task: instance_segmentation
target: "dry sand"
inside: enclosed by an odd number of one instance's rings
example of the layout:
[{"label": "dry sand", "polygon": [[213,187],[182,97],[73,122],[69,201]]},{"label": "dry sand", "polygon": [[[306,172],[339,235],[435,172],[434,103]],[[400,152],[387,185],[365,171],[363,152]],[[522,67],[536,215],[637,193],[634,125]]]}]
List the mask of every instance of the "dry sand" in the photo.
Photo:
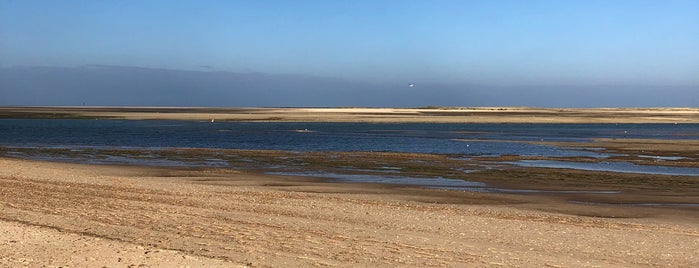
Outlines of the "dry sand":
[{"label": "dry sand", "polygon": [[128,119],[162,119],[185,120],[255,121],[298,122],[350,122],[395,123],[416,122],[439,123],[699,123],[699,108],[609,108],[587,109],[561,108],[492,107],[462,108],[201,108],[135,107],[0,107],[0,117],[39,118],[105,118]]},{"label": "dry sand", "polygon": [[[620,218],[585,217],[537,210],[528,203],[538,197],[473,193],[409,188],[394,186],[325,183],[315,179],[289,178],[234,171],[211,171],[119,166],[95,166],[0,158],[0,266],[141,267],[200,267],[273,266],[278,267],[321,266],[366,267],[490,267],[494,266],[535,267],[618,267],[643,266],[695,267],[699,266],[699,220],[696,213],[684,214],[683,210],[672,210],[652,216]],[[566,208],[566,204],[552,202],[545,205]],[[605,207],[585,206],[589,210],[603,210]]]}]

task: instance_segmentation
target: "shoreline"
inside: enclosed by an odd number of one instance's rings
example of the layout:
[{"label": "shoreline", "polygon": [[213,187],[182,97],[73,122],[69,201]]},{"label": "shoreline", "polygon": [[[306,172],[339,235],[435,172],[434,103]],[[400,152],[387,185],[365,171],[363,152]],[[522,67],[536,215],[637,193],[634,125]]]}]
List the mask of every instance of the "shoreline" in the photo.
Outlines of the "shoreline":
[{"label": "shoreline", "polygon": [[[1,265],[57,266],[148,265],[264,266],[300,266],[323,265],[335,266],[420,267],[463,265],[486,266],[498,265],[513,266],[693,266],[699,263],[695,250],[699,229],[697,210],[683,208],[615,207],[569,203],[555,196],[498,194],[426,189],[396,185],[329,183],[313,178],[266,175],[249,171],[208,169],[182,169],[128,166],[100,166],[11,159],[2,157],[0,161],[0,205],[0,233],[21,233],[23,237],[9,236],[0,241]],[[115,247],[119,250],[101,256],[97,250]]]},{"label": "shoreline", "polygon": [[376,123],[568,123],[572,124],[591,123],[632,123],[636,124],[647,123],[672,124],[699,123],[699,108],[551,108],[505,107],[401,108],[215,108],[193,107],[0,107],[0,118],[89,119],[163,120],[189,120],[208,121],[213,120],[221,122],[229,121],[252,122],[353,122]]},{"label": "shoreline", "polygon": [[[679,146],[671,140],[645,139],[599,139],[586,143],[582,142],[544,143],[559,146],[587,148],[596,147],[595,153],[611,154],[603,158],[584,156],[561,156],[557,157],[508,155],[463,157],[459,155],[422,153],[350,151],[309,151],[301,153],[295,151],[247,149],[187,148],[164,148],[153,150],[142,148],[81,148],[77,150],[70,148],[0,148],[0,153],[15,159],[106,165],[127,167],[138,166],[179,170],[191,170],[193,174],[252,172],[261,176],[275,176],[270,174],[318,180],[335,183],[350,182],[364,185],[382,183],[396,187],[416,187],[462,191],[508,194],[554,196],[559,200],[554,202],[577,202],[593,204],[617,204],[625,206],[641,206],[648,203],[660,208],[684,204],[688,211],[699,212],[699,174],[690,173],[699,170],[695,148],[699,145],[696,140],[686,140]],[[585,212],[585,215],[615,217],[615,213],[597,214]]]},{"label": "shoreline", "polygon": [[[452,154],[351,151],[297,151],[200,148],[162,148],[151,151],[141,148],[62,148],[0,147],[0,266],[68,266],[89,267],[116,266],[295,267],[319,266],[420,267],[479,266],[542,267],[602,267],[655,266],[692,267],[699,265],[696,249],[699,233],[699,176],[683,176],[515,166],[502,164],[513,161],[550,160],[591,163],[604,161],[676,168],[698,168],[698,140],[624,139],[596,139],[585,142],[512,141],[559,147],[590,148],[596,154],[572,156],[485,155],[468,157]],[[439,177],[482,188],[471,191],[426,188],[412,183],[423,178],[429,183],[439,183]],[[402,177],[398,184],[355,182],[324,176],[335,173],[348,176]],[[368,119],[366,112],[351,118],[344,109],[339,116],[313,115],[314,120],[333,118]],[[74,118],[81,113],[49,114],[44,110],[37,115],[52,118]],[[29,159],[33,156],[48,159],[73,159],[80,164]],[[162,114],[183,120],[182,112]],[[138,160],[163,164],[150,166],[138,165]],[[99,165],[100,159],[125,163]],[[606,158],[594,158],[597,153],[608,154]],[[184,166],[166,167],[181,162]],[[460,140],[464,142],[497,140]],[[160,115],[150,110],[149,116]]]}]

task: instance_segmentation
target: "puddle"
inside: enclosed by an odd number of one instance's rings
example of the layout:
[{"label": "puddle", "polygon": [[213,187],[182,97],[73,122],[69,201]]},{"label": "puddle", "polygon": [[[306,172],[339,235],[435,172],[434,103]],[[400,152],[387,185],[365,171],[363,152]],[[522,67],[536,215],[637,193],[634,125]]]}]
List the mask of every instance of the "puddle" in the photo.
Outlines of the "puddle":
[{"label": "puddle", "polygon": [[472,173],[480,170],[473,169],[457,168],[453,168],[455,169],[451,169],[457,171],[464,173]]},{"label": "puddle", "polygon": [[619,206],[642,207],[699,207],[699,203],[607,203],[597,202],[575,201],[569,201],[569,203],[587,205]]},{"label": "puddle", "polygon": [[584,148],[585,150],[596,151],[601,151],[606,150],[605,148],[597,147],[588,147]]},{"label": "puddle", "polygon": [[[279,165],[269,165],[271,166],[267,166],[264,168],[271,169],[281,169],[288,168],[287,166]],[[243,168],[245,168],[244,166]]]},{"label": "puddle", "polygon": [[452,179],[440,177],[424,178],[415,177],[395,176],[364,175],[356,174],[345,174],[325,172],[266,172],[266,174],[274,175],[291,176],[316,177],[332,179],[337,182],[364,183],[395,184],[417,186],[435,189],[455,190],[488,193],[501,193],[524,194],[540,193],[561,194],[617,194],[621,191],[597,190],[544,190],[522,189],[510,189],[489,187],[483,182],[468,181],[457,179]]},{"label": "puddle", "polygon": [[382,169],[366,169],[350,167],[340,167],[341,170],[351,171],[360,172],[368,172],[387,173],[394,173],[396,174],[401,172],[398,170],[394,170],[388,169],[390,170]]},{"label": "puddle", "polygon": [[400,170],[404,169],[400,167],[387,166],[384,166],[380,167],[381,169],[388,170]]},{"label": "puddle", "polygon": [[576,169],[580,170],[597,171],[604,171],[626,173],[647,174],[668,175],[699,176],[699,168],[662,166],[642,165],[638,165],[626,162],[598,162],[594,163],[580,162],[574,162],[547,160],[521,160],[514,162],[504,162],[506,163],[524,167],[558,168]]},{"label": "puddle", "polygon": [[482,192],[493,193],[502,193],[525,194],[534,194],[538,193],[555,194],[620,194],[622,191],[610,190],[545,190],[523,189],[517,189],[495,188],[484,188],[480,189],[466,190],[469,191]]},{"label": "puddle", "polygon": [[658,160],[663,160],[674,161],[679,160],[686,159],[686,157],[674,156],[660,156],[642,155],[638,155],[638,157],[643,158],[650,158]]},{"label": "puddle", "polygon": [[383,176],[375,175],[353,174],[345,174],[325,172],[267,172],[267,174],[289,176],[299,176],[314,177],[329,178],[339,182],[370,183],[398,184],[431,187],[465,187],[469,188],[478,187],[485,187],[487,184],[480,182],[474,182],[456,179],[449,179],[440,177],[430,178],[405,177],[403,176]]}]

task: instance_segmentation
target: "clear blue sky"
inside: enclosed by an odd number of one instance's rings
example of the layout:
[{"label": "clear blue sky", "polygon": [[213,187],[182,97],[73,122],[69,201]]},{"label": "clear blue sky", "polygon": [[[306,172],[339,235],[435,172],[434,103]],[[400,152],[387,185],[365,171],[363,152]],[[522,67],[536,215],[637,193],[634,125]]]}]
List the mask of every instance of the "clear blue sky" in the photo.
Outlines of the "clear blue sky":
[{"label": "clear blue sky", "polygon": [[44,1],[1,0],[0,5],[0,66],[77,66],[87,64],[119,65],[176,69],[295,74],[332,77],[373,82],[399,82],[504,85],[604,85],[699,86],[699,1],[652,0],[516,1],[264,1]]}]

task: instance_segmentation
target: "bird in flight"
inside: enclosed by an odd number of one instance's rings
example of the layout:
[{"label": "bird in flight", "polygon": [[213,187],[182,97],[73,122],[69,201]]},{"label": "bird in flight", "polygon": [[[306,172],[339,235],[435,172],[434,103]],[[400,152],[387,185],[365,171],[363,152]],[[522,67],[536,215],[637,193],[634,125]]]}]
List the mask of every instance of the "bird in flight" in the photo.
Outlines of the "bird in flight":
[{"label": "bird in flight", "polygon": [[413,83],[409,83],[409,87],[411,88],[414,87],[415,84]]}]

